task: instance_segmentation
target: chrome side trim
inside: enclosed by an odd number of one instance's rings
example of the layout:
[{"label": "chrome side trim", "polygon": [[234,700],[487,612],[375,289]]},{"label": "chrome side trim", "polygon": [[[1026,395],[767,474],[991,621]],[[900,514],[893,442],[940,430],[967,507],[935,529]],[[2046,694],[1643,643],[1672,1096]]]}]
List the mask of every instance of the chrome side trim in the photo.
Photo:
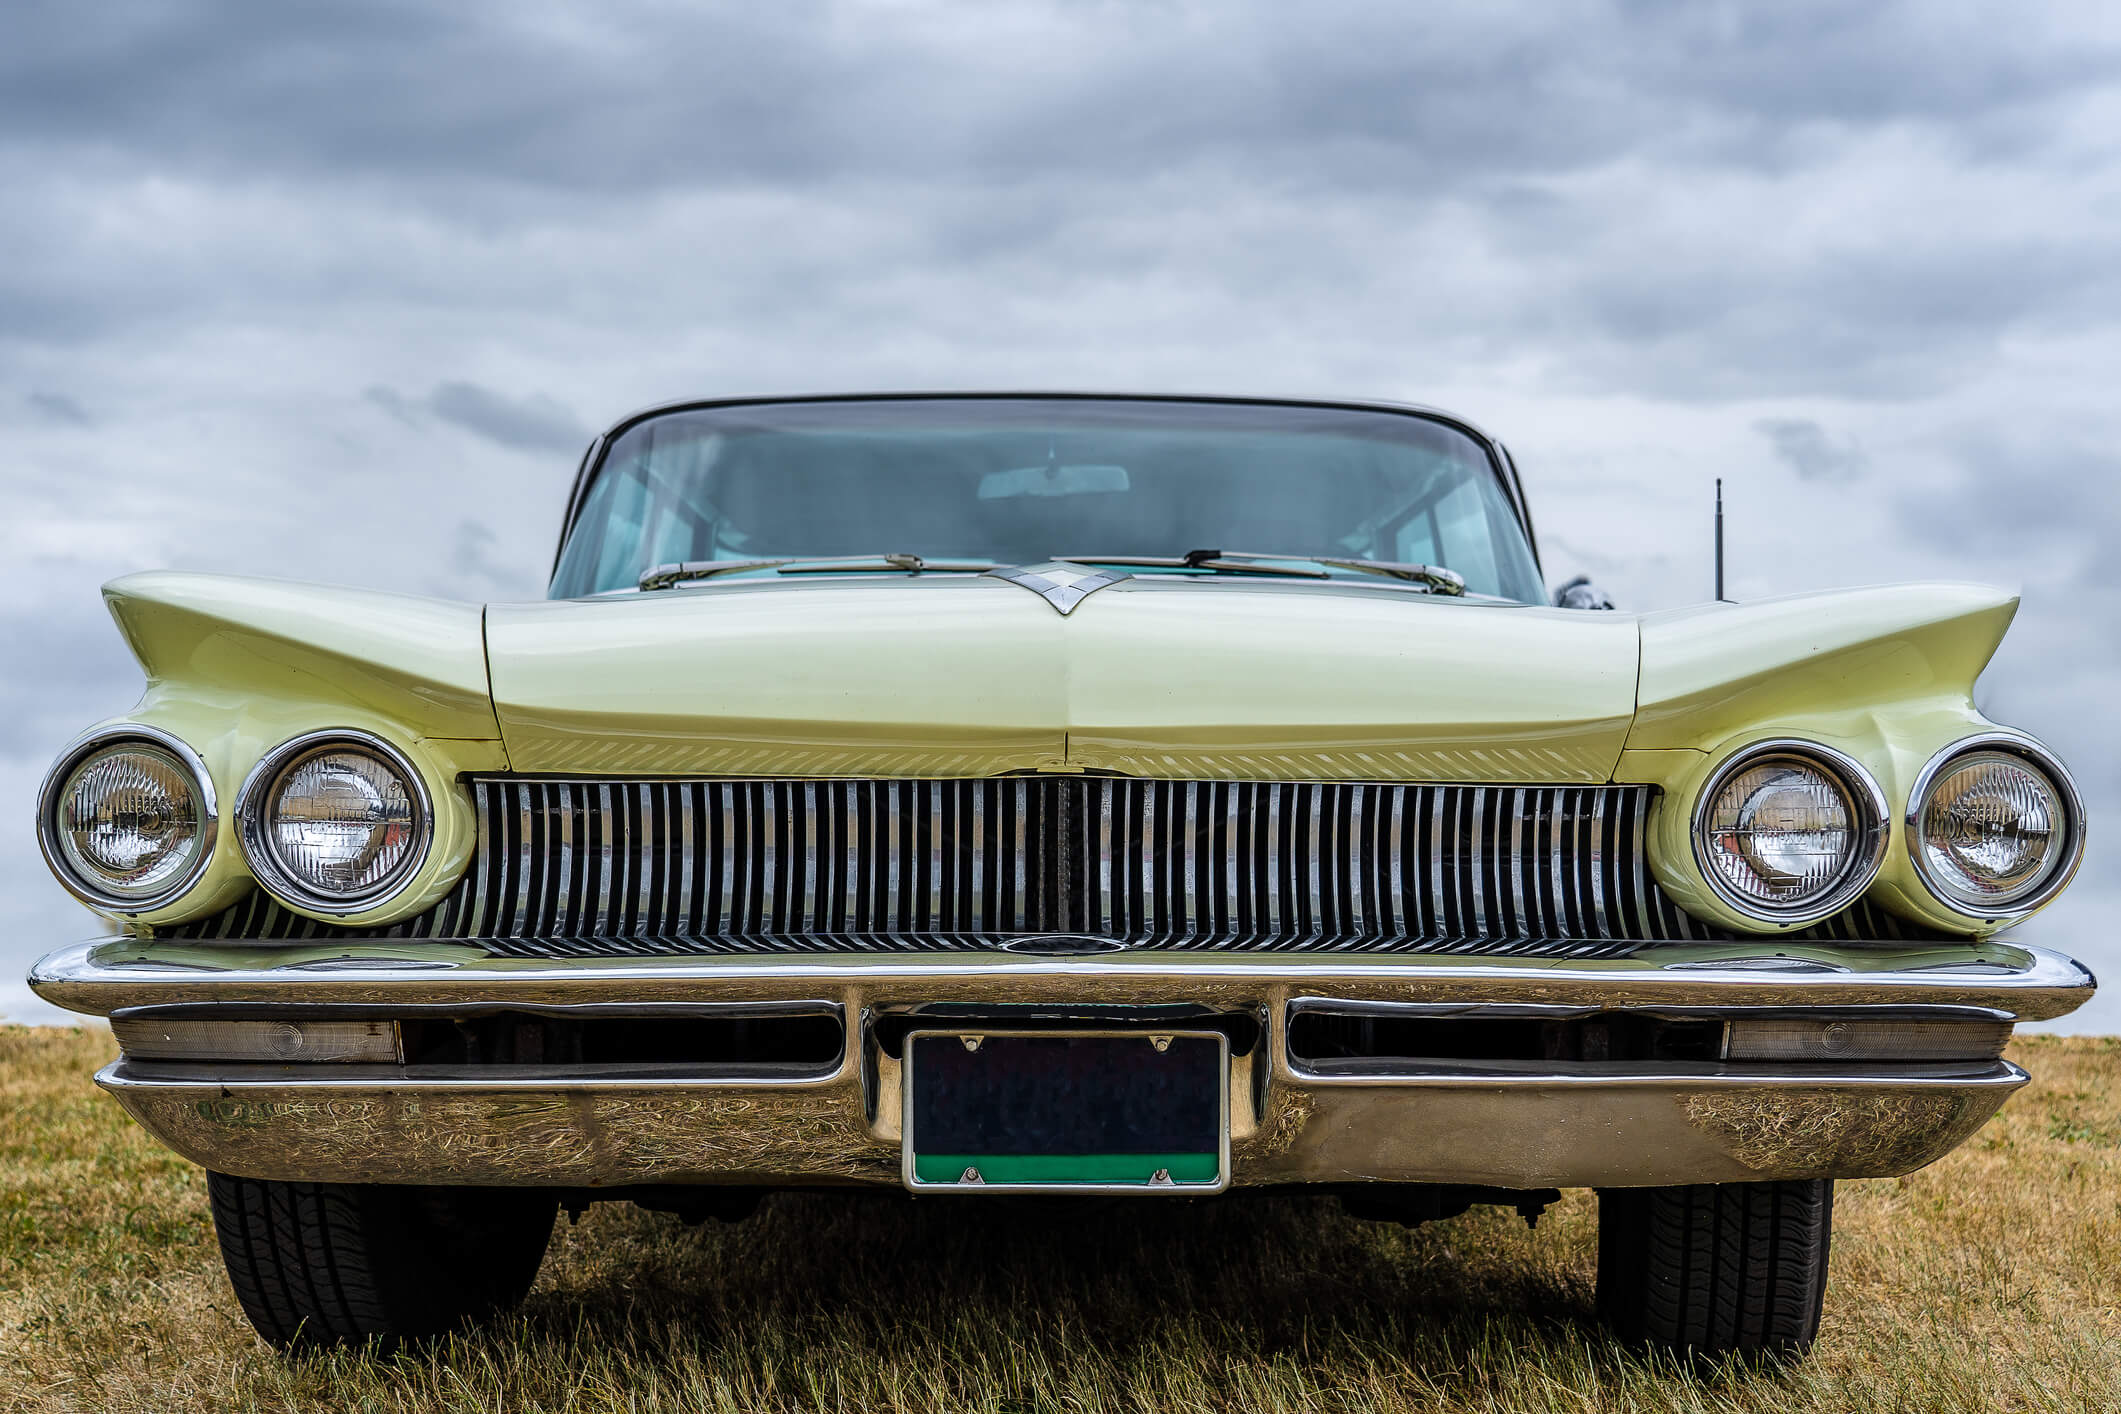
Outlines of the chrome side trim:
[{"label": "chrome side trim", "polygon": [[110,1014],[114,1029],[122,1021],[152,1021],[168,1019],[261,1020],[311,1020],[476,1018],[504,1014],[569,1020],[636,1019],[842,1017],[844,1009],[837,1000],[791,998],[769,1001],[640,1003],[625,1001],[546,1003],[515,1001],[401,1004],[313,1003],[297,999],[255,1004],[225,1004],[208,1001],[123,1009]]},{"label": "chrome side trim", "polygon": [[1845,1064],[1836,1068],[1771,1063],[1698,1065],[1670,1062],[1434,1062],[1426,1064],[1390,1059],[1374,1064],[1361,1061],[1290,1063],[1290,1075],[1316,1085],[1412,1088],[1454,1088],[1472,1085],[1512,1088],[1668,1089],[1676,1086],[1712,1090],[1757,1088],[1916,1089],[2018,1088],[2030,1078],[2024,1070],[2007,1062]]},{"label": "chrome side trim", "polygon": [[[2055,754],[2031,736],[2007,729],[1975,734],[1949,744],[1930,759],[1916,777],[1908,797],[1904,819],[1905,844],[1912,864],[1932,896],[1945,906],[1970,917],[1993,921],[2024,917],[2049,902],[2069,884],[2080,866],[2086,849],[2086,811],[2073,775]],[[2021,755],[2054,781],[2064,801],[2072,840],[2070,861],[2035,893],[2006,907],[1974,913],[1964,903],[1945,893],[1934,881],[1920,845],[1919,818],[1937,774],[1959,756],[1985,748]]]},{"label": "chrome side trim", "polygon": [[[209,866],[218,843],[219,812],[212,776],[192,746],[164,729],[136,723],[117,723],[87,733],[65,748],[43,779],[38,796],[36,829],[40,851],[58,883],[91,908],[129,918],[166,905],[195,885]],[[194,865],[170,885],[149,898],[125,897],[105,892],[76,876],[66,864],[56,834],[57,797],[71,771],[89,752],[128,740],[145,741],[172,754],[193,779],[201,810],[201,849]]]},{"label": "chrome side trim", "polygon": [[326,1089],[351,1095],[412,1090],[428,1094],[541,1092],[656,1089],[660,1090],[824,1088],[845,1074],[845,1060],[822,1066],[717,1062],[688,1065],[625,1062],[503,1065],[246,1064],[232,1061],[186,1061],[126,1056],[99,1072],[97,1082],[149,1086],[203,1086],[229,1094],[270,1089]]}]

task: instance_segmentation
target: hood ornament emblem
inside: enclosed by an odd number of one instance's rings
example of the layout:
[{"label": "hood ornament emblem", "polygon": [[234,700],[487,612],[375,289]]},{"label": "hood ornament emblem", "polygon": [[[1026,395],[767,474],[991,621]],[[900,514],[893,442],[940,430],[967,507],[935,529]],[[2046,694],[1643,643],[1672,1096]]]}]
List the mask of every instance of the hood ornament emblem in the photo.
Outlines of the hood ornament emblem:
[{"label": "hood ornament emblem", "polygon": [[1048,562],[1039,565],[998,568],[986,571],[987,575],[1015,584],[1043,597],[1063,616],[1069,614],[1091,593],[1131,577],[1126,571],[1110,569],[1091,569],[1075,563]]},{"label": "hood ornament emblem", "polygon": [[1128,950],[1132,944],[1123,939],[1109,936],[1062,933],[1052,934],[1022,934],[1006,938],[997,944],[1000,950],[1021,955],[1050,956],[1093,955]]}]

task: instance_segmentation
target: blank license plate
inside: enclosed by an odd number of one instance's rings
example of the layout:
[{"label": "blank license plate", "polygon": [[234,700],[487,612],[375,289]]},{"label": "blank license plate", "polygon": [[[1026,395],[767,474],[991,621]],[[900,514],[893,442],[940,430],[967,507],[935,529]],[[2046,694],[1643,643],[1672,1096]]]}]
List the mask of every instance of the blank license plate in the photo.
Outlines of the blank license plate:
[{"label": "blank license plate", "polygon": [[929,1032],[909,1035],[904,1053],[904,1177],[911,1188],[986,1191],[1214,1192],[1227,1185],[1228,1169],[1228,1039],[1216,1032],[1155,1033]]}]

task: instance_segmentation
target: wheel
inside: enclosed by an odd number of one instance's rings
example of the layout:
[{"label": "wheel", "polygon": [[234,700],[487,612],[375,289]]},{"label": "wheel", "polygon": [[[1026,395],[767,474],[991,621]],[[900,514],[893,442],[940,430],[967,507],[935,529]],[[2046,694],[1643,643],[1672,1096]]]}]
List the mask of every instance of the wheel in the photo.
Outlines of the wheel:
[{"label": "wheel", "polygon": [[519,1302],[533,1281],[553,1225],[557,1200],[533,1190],[307,1183],[252,1179],[209,1173],[210,1200],[224,1263],[242,1308],[260,1334],[276,1346],[322,1346],[378,1338],[387,1343],[427,1336]]},{"label": "wheel", "polygon": [[1600,1191],[1597,1310],[1619,1338],[1707,1357],[1731,1354],[1799,1354],[1809,1348],[1818,1331],[1828,1266],[1833,1186],[1827,1179]]}]

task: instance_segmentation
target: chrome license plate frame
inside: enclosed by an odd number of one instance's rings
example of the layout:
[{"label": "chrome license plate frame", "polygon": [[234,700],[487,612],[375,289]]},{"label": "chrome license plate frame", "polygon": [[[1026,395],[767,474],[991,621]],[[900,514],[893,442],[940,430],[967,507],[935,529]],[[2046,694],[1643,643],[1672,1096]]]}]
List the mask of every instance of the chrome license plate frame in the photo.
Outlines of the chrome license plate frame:
[{"label": "chrome license plate frame", "polygon": [[[1008,1194],[1105,1194],[1139,1196],[1203,1196],[1222,1192],[1230,1186],[1230,1043],[1224,1032],[1198,1029],[994,1028],[960,1026],[920,1029],[905,1036],[900,1068],[902,1182],[913,1193]],[[1008,1154],[978,1146],[922,1152],[921,1110],[940,1131],[936,1143],[964,1144],[968,1116],[940,1117],[936,1105],[954,1098],[931,1090],[949,1083],[963,1090],[968,1076],[989,1065],[987,1093],[968,1098],[996,1104],[1046,1102],[1065,1112],[1032,1118],[1032,1124],[1081,1125],[1107,1136],[1132,1124],[1136,1132],[1184,1131],[1188,1147],[1104,1152],[1058,1149],[1047,1154]],[[1086,1100],[1101,1094],[1125,1102],[1129,1081],[1072,1096],[1064,1094],[1069,1077],[1056,1070],[1043,1073],[1029,1060],[1042,1050],[1049,1056],[1082,1047],[1068,1062],[1078,1072],[1098,1072],[1101,1063],[1138,1062],[1133,1116],[1083,1115]],[[1212,1155],[1212,1175],[1190,1177]],[[1186,1068],[1197,1069],[1189,1094]],[[1056,1176],[1072,1167],[1076,1177]],[[1204,1070],[1212,1062],[1212,1085]]]}]

